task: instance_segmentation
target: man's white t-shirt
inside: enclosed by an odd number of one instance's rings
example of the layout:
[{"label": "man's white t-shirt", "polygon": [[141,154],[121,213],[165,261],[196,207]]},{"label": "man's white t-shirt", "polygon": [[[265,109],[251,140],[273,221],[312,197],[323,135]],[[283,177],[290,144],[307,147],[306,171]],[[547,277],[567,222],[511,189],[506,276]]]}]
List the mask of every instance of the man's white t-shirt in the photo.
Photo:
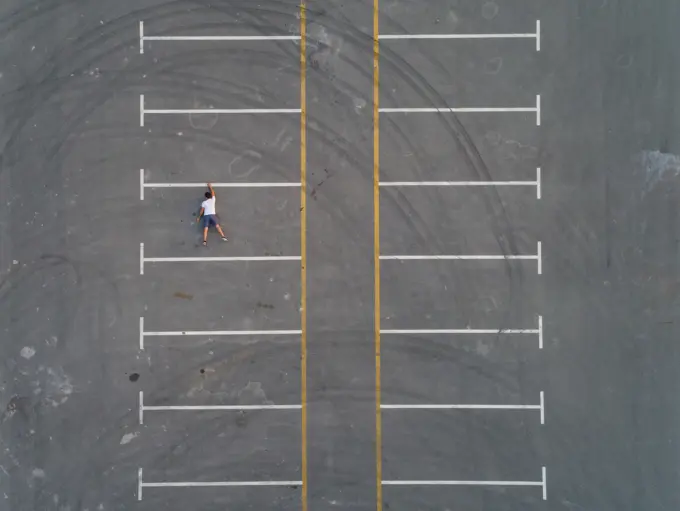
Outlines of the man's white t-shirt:
[{"label": "man's white t-shirt", "polygon": [[201,205],[204,210],[204,215],[215,215],[216,213],[215,202],[215,197],[213,197],[204,201],[203,201]]}]

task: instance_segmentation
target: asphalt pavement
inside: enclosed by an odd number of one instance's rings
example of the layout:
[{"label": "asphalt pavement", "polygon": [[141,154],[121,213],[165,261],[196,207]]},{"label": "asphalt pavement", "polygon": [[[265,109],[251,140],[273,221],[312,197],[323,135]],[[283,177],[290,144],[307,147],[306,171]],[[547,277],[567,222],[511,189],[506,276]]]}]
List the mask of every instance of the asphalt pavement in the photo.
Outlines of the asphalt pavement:
[{"label": "asphalt pavement", "polygon": [[[0,401],[0,509],[77,511],[130,510],[310,510],[669,511],[678,509],[679,349],[678,205],[680,194],[680,37],[676,28],[680,5],[670,0],[487,1],[481,0],[309,0],[303,12],[298,1],[6,1],[0,8]],[[207,180],[216,183],[217,209],[229,242],[211,232],[205,248],[195,219]],[[375,7],[380,39],[374,53]]]}]

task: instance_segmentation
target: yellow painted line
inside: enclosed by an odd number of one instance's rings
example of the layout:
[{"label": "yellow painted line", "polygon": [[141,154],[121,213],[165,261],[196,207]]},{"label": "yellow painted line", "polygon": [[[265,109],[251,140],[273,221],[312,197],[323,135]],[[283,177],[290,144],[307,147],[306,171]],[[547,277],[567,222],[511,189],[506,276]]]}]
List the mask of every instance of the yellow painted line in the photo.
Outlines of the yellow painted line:
[{"label": "yellow painted line", "polygon": [[374,0],[373,5],[373,151],[373,190],[374,212],[374,329],[375,349],[376,425],[376,493],[377,511],[382,511],[383,506],[382,489],[382,437],[381,414],[381,359],[380,316],[381,311],[380,302],[380,224],[379,220],[380,208],[380,202],[379,147],[379,14],[379,0]]},{"label": "yellow painted line", "polygon": [[300,200],[301,230],[300,234],[301,246],[301,390],[301,474],[302,482],[301,489],[302,493],[301,497],[302,511],[307,511],[308,507],[307,425],[307,308],[306,283],[307,279],[306,270],[306,147],[306,9],[305,0],[301,0],[300,9],[300,106],[301,110],[300,127],[300,173],[301,193]]}]

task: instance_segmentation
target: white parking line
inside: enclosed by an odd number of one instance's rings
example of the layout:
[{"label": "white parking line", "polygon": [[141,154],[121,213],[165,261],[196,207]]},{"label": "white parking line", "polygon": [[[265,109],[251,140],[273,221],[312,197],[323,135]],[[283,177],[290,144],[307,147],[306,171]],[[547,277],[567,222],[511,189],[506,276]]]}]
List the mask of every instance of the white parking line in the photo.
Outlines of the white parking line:
[{"label": "white parking line", "polygon": [[299,410],[303,407],[300,405],[214,405],[206,405],[202,406],[194,405],[183,406],[179,405],[167,406],[150,406],[144,404],[143,391],[139,391],[139,424],[142,425],[145,411],[248,411],[271,410]]},{"label": "white parking line", "polygon": [[536,112],[536,125],[541,126],[541,106],[540,95],[536,95],[536,107],[493,107],[489,108],[485,107],[436,107],[414,108],[379,108],[379,113],[503,113],[514,112],[518,113],[527,112]]},{"label": "white parking line", "polygon": [[[210,184],[215,188],[300,188],[301,182],[218,182]],[[166,183],[145,182],[144,169],[140,169],[140,200],[144,200],[144,188],[206,188],[206,182]]]},{"label": "white parking line", "polygon": [[143,468],[138,468],[138,489],[137,491],[138,501],[141,501],[143,496],[143,488],[191,487],[196,488],[221,487],[241,487],[264,486],[302,486],[302,481],[218,481],[196,482],[143,482]]},{"label": "white parking line", "polygon": [[541,169],[537,167],[537,177],[536,181],[381,181],[379,184],[380,187],[463,187],[468,186],[472,187],[515,186],[535,186],[537,190],[537,199],[541,199]]},{"label": "white parking line", "polygon": [[278,336],[301,335],[302,330],[216,330],[194,331],[144,331],[144,318],[140,316],[140,331],[139,344],[140,350],[143,350],[145,345],[144,341],[144,337],[155,336],[173,337],[180,336],[205,336],[209,337],[218,336]]},{"label": "white parking line", "polygon": [[405,486],[523,486],[532,487],[537,486],[542,487],[543,500],[547,500],[547,490],[546,467],[542,467],[542,481],[490,481],[458,480],[383,480],[382,485]]},{"label": "white parking line", "polygon": [[203,263],[210,262],[259,262],[274,261],[278,262],[283,261],[301,261],[301,256],[231,256],[179,257],[146,257],[144,254],[144,243],[140,243],[140,275],[144,274],[145,263],[201,262]]},{"label": "white parking line", "polygon": [[300,108],[294,109],[261,109],[219,109],[215,108],[199,109],[145,109],[144,95],[140,93],[140,126],[143,127],[145,122],[145,116],[151,114],[289,114],[291,113],[298,114],[302,113]]},{"label": "white parking line", "polygon": [[398,260],[402,261],[425,260],[438,260],[442,261],[449,260],[537,260],[537,274],[542,275],[542,251],[541,242],[537,242],[537,255],[381,255],[379,260]]},{"label": "white parking line", "polygon": [[177,336],[202,336],[206,337],[221,336],[277,336],[301,335],[302,330],[213,330],[191,331],[144,331],[144,317],[140,317],[139,334],[139,346],[140,350],[144,350],[144,338],[151,336],[176,337]]},{"label": "white parking line", "polygon": [[451,34],[382,34],[378,36],[378,40],[396,40],[419,39],[439,40],[454,39],[536,39],[536,51],[540,51],[540,20],[536,20],[536,33],[481,33],[465,34],[459,33]]},{"label": "white parking line", "polygon": [[294,41],[300,41],[300,35],[279,35],[267,36],[263,35],[249,36],[148,36],[144,35],[144,21],[139,21],[140,54],[144,54],[144,41],[277,41],[281,40]]},{"label": "white parking line", "polygon": [[380,329],[380,335],[454,335],[465,334],[488,335],[509,334],[507,335],[528,334],[537,334],[539,342],[539,349],[543,349],[543,320],[542,315],[538,315],[538,329],[472,329],[468,328],[462,329]]},{"label": "white parking line", "polygon": [[540,391],[540,405],[510,405],[468,404],[381,404],[379,408],[387,410],[538,410],[540,413],[540,422],[543,426],[545,420],[544,411],[544,392]]}]

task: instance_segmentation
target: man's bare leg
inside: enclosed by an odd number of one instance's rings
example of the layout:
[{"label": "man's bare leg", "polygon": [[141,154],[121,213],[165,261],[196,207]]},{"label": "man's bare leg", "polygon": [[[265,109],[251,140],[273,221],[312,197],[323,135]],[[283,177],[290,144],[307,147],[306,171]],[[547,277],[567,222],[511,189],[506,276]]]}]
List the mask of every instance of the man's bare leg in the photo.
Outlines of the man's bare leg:
[{"label": "man's bare leg", "polygon": [[227,238],[222,229],[219,223],[218,225],[217,223],[216,228],[218,232],[222,238],[222,239],[226,241],[227,239]]},{"label": "man's bare leg", "polygon": [[206,244],[207,244],[208,227],[204,227],[203,232],[203,243]]}]

